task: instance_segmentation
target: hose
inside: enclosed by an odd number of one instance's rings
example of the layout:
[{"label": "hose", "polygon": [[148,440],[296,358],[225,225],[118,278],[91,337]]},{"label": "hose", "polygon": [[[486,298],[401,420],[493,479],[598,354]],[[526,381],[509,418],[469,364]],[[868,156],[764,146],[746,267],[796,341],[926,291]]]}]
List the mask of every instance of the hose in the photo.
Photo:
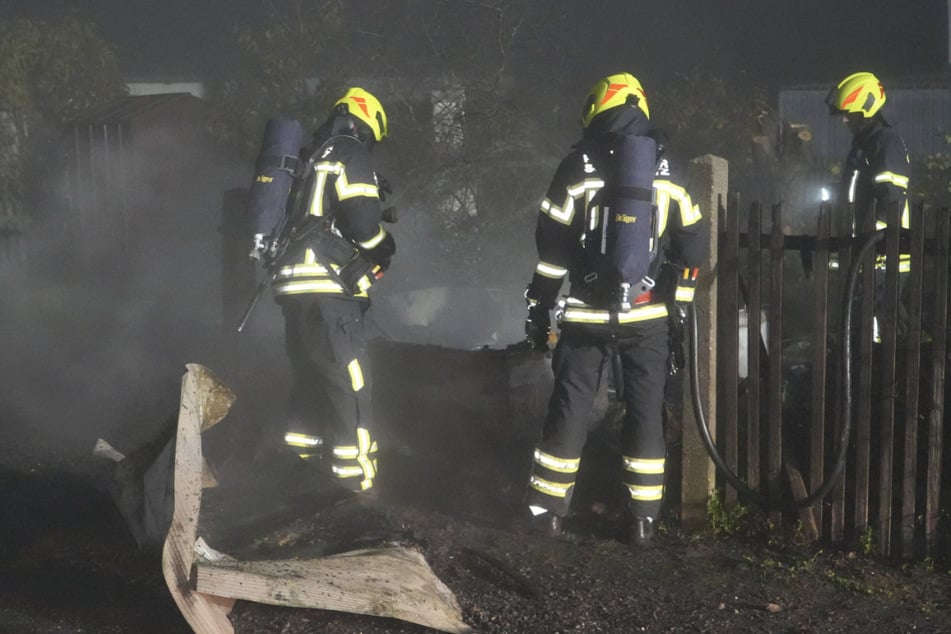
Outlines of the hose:
[{"label": "hose", "polygon": [[721,473],[740,495],[768,510],[796,510],[812,506],[826,496],[831,490],[844,468],[851,430],[852,408],[851,346],[852,312],[853,298],[862,261],[867,253],[884,237],[884,231],[878,231],[870,236],[863,244],[851,267],[843,300],[841,363],[842,379],[840,383],[842,405],[837,423],[840,431],[836,456],[832,472],[816,490],[806,497],[784,504],[773,501],[753,490],[732,471],[721,456],[711,435],[704,416],[700,393],[699,370],[697,360],[699,355],[698,326],[694,307],[690,306],[690,370],[692,401],[698,431],[709,455]]}]

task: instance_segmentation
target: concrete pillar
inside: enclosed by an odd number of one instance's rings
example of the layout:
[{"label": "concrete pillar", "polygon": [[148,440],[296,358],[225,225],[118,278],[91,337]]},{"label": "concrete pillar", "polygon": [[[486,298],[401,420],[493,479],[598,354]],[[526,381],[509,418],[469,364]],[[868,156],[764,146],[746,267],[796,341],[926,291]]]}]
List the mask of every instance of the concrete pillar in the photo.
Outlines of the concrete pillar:
[{"label": "concrete pillar", "polygon": [[[725,159],[711,155],[704,155],[690,161],[688,166],[689,192],[694,203],[698,205],[709,228],[709,246],[706,260],[701,267],[701,275],[695,298],[695,312],[697,316],[699,338],[698,349],[699,389],[706,422],[714,439],[716,434],[716,391],[717,313],[715,267],[717,260],[718,216],[718,201],[721,196],[725,206],[728,187],[728,164]],[[706,522],[706,504],[715,486],[715,466],[709,456],[697,430],[691,389],[684,389],[683,418],[681,521],[685,528],[697,528]]]}]

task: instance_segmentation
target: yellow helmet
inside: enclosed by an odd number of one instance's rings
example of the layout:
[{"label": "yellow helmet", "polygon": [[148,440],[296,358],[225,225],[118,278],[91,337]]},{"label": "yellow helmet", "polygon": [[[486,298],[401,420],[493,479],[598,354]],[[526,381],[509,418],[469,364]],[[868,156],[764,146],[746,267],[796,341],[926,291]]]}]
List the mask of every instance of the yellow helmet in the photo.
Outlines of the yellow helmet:
[{"label": "yellow helmet", "polygon": [[354,116],[368,126],[373,135],[374,139],[378,142],[382,141],[388,134],[388,126],[386,114],[379,100],[369,92],[359,87],[351,87],[335,104],[335,108],[346,107],[346,112]]},{"label": "yellow helmet", "polygon": [[859,72],[850,75],[841,81],[836,87],[831,90],[826,99],[826,103],[831,114],[845,114],[852,113],[861,114],[864,119],[871,119],[882,107],[886,101],[885,91],[881,83],[875,75],[869,72]]},{"label": "yellow helmet", "polygon": [[608,76],[598,81],[590,91],[585,103],[582,114],[582,127],[587,128],[596,116],[610,109],[630,103],[635,105],[649,118],[649,107],[645,92],[639,81],[632,75],[628,73],[621,73]]}]

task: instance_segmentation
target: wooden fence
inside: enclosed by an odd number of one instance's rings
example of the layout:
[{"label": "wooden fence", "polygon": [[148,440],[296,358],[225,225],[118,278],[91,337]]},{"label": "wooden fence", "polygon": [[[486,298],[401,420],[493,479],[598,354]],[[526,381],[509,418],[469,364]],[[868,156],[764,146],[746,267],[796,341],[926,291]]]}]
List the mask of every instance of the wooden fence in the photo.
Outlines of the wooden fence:
[{"label": "wooden fence", "polygon": [[[872,226],[861,227],[857,238],[835,235],[832,222],[838,211],[824,204],[817,211],[817,234],[810,236],[783,235],[783,207],[751,204],[743,224],[739,197],[733,196],[719,209],[718,280],[717,446],[725,464],[749,490],[730,484],[720,471],[717,484],[725,487],[728,504],[750,498],[768,507],[773,525],[790,527],[797,522],[815,539],[874,543],[878,553],[908,558],[935,554],[948,547],[946,510],[951,489],[943,478],[947,344],[949,209],[927,210],[921,202],[912,208],[911,231],[899,232],[898,209],[892,211],[888,230],[876,234]],[[829,493],[810,506],[795,504],[827,485]],[[899,274],[899,253],[911,253],[911,272]],[[852,263],[858,263],[851,300],[846,301]],[[897,332],[901,310],[907,311],[907,331]],[[872,342],[877,320],[882,342]],[[844,332],[848,315],[851,335]]]}]

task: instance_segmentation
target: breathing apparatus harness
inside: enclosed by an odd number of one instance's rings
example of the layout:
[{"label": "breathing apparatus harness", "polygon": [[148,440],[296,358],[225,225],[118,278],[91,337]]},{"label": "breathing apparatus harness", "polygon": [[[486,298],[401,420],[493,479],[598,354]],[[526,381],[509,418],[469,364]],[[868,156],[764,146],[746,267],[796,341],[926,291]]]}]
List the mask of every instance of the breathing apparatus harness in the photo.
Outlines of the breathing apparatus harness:
[{"label": "breathing apparatus harness", "polygon": [[[609,151],[600,143],[581,143],[582,159],[585,163],[585,171],[592,170],[604,174],[606,183],[586,209],[585,225],[580,242],[578,266],[584,273],[580,280],[572,280],[570,295],[589,305],[608,305],[610,326],[618,326],[619,314],[632,310],[635,306],[652,302],[657,297],[655,289],[662,263],[658,257],[660,250],[660,225],[653,184],[665,147],[649,132],[636,135],[615,135]],[[619,353],[617,332],[611,328],[609,345],[615,392],[618,399],[623,398],[623,371]],[[556,317],[560,322],[565,308],[565,299],[556,306]]]},{"label": "breathing apparatus harness", "polygon": [[[307,212],[305,185],[317,162],[334,140],[345,137],[353,138],[370,148],[374,138],[363,123],[348,115],[346,104],[335,106],[333,115],[315,132],[308,148],[301,149],[301,126],[297,121],[286,119],[272,119],[268,123],[256,167],[258,174],[249,193],[249,211],[256,235],[269,235],[272,239],[262,242],[263,264],[266,274],[258,286],[239,322],[237,332],[242,331],[265,290],[275,281],[287,257],[303,247],[311,249],[317,262],[325,269],[328,276],[349,297],[357,293],[359,281],[368,276],[379,276],[378,267],[336,229],[332,218],[311,218]],[[391,190],[387,180],[376,174],[381,203]],[[389,207],[383,211],[382,221],[396,222],[395,208]],[[280,213],[275,226],[273,217],[276,211]]]}]

